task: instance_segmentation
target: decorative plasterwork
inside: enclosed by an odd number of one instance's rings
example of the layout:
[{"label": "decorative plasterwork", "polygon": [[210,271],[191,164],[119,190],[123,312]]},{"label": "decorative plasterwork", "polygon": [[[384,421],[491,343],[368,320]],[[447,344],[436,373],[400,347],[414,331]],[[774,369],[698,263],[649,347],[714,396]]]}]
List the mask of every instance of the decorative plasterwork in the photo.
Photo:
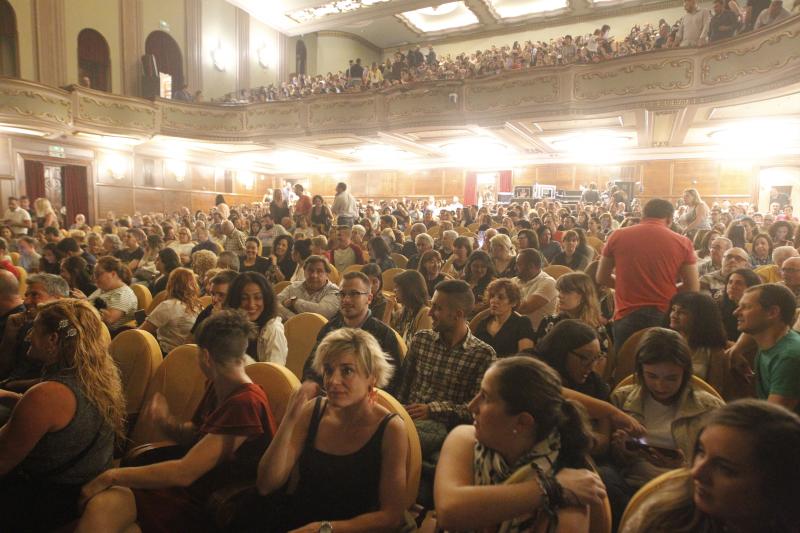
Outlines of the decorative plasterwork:
[{"label": "decorative plasterwork", "polygon": [[689,88],[693,81],[694,62],[689,59],[670,59],[654,63],[642,63],[632,64],[616,69],[577,75],[575,81],[575,98],[581,100],[594,100],[607,95],[626,96],[657,90],[664,91]]},{"label": "decorative plasterwork", "polygon": [[475,112],[494,111],[519,107],[534,104],[540,104],[557,101],[560,87],[559,76],[550,75],[535,78],[517,79],[509,79],[492,83],[474,84],[468,85],[465,90],[465,104],[466,110]]},{"label": "decorative plasterwork", "polygon": [[155,130],[157,116],[156,109],[152,107],[133,102],[119,102],[100,99],[82,95],[77,97],[78,109],[75,119],[100,125],[139,131],[148,133]]},{"label": "decorative plasterwork", "polygon": [[392,0],[336,0],[315,6],[302,9],[286,13],[286,17],[299,24],[309,23],[332,15],[336,15],[350,12],[358,10],[378,4],[390,2]]},{"label": "decorative plasterwork", "polygon": [[245,129],[245,109],[227,110],[219,110],[209,106],[180,104],[162,100],[162,125],[164,129],[186,133],[191,132],[200,133],[206,136],[210,133],[218,133],[229,134],[240,132]]},{"label": "decorative plasterwork", "polygon": [[351,101],[347,102],[340,102],[333,99],[321,98],[309,104],[308,113],[309,128],[313,130],[326,129],[345,129],[349,127],[362,127],[366,124],[375,124],[377,120],[377,109],[376,96],[362,99],[358,102]]},{"label": "decorative plasterwork", "polygon": [[248,131],[259,131],[268,132],[272,131],[289,132],[300,132],[304,130],[300,118],[302,105],[298,102],[281,102],[276,104],[262,104],[248,107],[248,110],[245,116]]},{"label": "decorative plasterwork", "polygon": [[704,58],[702,62],[701,73],[701,82],[706,85],[713,85],[732,82],[740,78],[765,74],[785,67],[794,62],[800,61],[800,30],[786,30],[765,39],[755,47],[739,48],[725,50]]},{"label": "decorative plasterwork", "polygon": [[31,83],[29,88],[21,89],[0,85],[0,115],[7,114],[12,115],[16,114],[22,116],[56,124],[62,126],[68,126],[72,121],[72,107],[70,99],[67,95],[61,96],[50,94],[47,88]]},{"label": "decorative plasterwork", "polygon": [[433,86],[422,88],[401,91],[386,95],[386,119],[391,120],[404,120],[446,114],[458,109],[456,105],[450,101],[450,96],[458,86],[450,87],[444,86]]}]

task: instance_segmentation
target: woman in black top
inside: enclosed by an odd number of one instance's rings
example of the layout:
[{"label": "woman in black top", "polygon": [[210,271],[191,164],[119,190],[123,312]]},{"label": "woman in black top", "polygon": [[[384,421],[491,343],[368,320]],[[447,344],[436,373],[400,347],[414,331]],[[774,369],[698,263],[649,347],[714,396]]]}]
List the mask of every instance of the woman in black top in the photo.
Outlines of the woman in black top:
[{"label": "woman in black top", "polygon": [[368,241],[368,250],[370,254],[370,262],[377,264],[380,268],[382,272],[392,268],[396,268],[396,264],[391,257],[391,253],[389,247],[383,237],[374,237]]},{"label": "woman in black top", "polygon": [[422,254],[417,271],[418,270],[425,280],[429,298],[432,298],[437,284],[449,278],[441,272],[443,263],[439,251],[431,250]]},{"label": "woman in black top", "polygon": [[57,275],[60,273],[60,263],[64,256],[64,255],[57,247],[55,243],[49,243],[42,247],[42,253],[39,265],[39,271],[45,273]]},{"label": "woman in black top", "polygon": [[264,257],[258,255],[258,250],[260,243],[259,238],[250,236],[246,239],[245,246],[245,251],[244,255],[240,256],[240,272],[257,272],[265,276],[269,275],[273,268],[271,261]]},{"label": "woman in black top", "polygon": [[332,214],[330,208],[326,205],[321,195],[314,195],[312,201],[313,204],[311,212],[311,224],[318,234],[327,234],[330,228],[332,219]]},{"label": "woman in black top", "polygon": [[381,268],[375,263],[368,263],[361,268],[361,272],[365,274],[369,279],[371,288],[372,300],[369,305],[372,316],[378,320],[383,321],[386,313],[388,301],[384,296],[382,290],[383,285]]},{"label": "woman in black top", "polygon": [[740,335],[737,325],[737,318],[733,313],[737,306],[746,289],[753,286],[761,284],[763,280],[754,272],[746,267],[732,272],[727,276],[725,284],[725,291],[722,292],[722,298],[718,300],[724,328],[729,341],[736,342]]},{"label": "woman in black top", "polygon": [[590,257],[586,252],[581,245],[579,234],[574,230],[569,230],[564,233],[562,240],[563,250],[554,256],[551,262],[554,265],[562,265],[570,268],[575,271],[582,271],[589,265]]},{"label": "woman in black top", "polygon": [[297,265],[292,259],[293,238],[287,235],[278,235],[273,242],[273,255],[271,256],[272,264],[275,267],[273,271],[274,283],[290,279],[294,273]]},{"label": "woman in black top", "polygon": [[276,223],[281,224],[284,218],[288,217],[291,218],[291,210],[287,202],[283,197],[283,191],[277,188],[273,190],[273,199],[269,206],[271,216]]},{"label": "woman in black top", "polygon": [[487,308],[488,304],[484,297],[485,291],[491,281],[497,278],[493,263],[489,255],[485,251],[477,250],[470,255],[465,268],[464,280],[470,285],[475,299],[475,305],[473,308],[473,315]]},{"label": "woman in black top", "polygon": [[489,315],[478,324],[473,334],[477,337],[493,347],[498,357],[510,356],[534,346],[534,332],[530,320],[525,316],[520,315],[514,310],[520,303],[521,295],[518,286],[508,279],[502,278],[490,283],[486,290],[489,303]]},{"label": "woman in black top", "polygon": [[180,258],[175,250],[171,248],[163,248],[158,253],[155,263],[156,269],[160,275],[152,281],[150,288],[153,296],[166,289],[167,282],[170,274],[174,269],[181,266]]},{"label": "woman in black top", "polygon": [[[60,273],[61,277],[68,283],[70,290],[70,295],[75,298],[84,298],[93,293],[97,288],[92,282],[87,263],[82,257],[76,256],[73,256],[62,259]],[[80,293],[75,292],[77,289]]]}]

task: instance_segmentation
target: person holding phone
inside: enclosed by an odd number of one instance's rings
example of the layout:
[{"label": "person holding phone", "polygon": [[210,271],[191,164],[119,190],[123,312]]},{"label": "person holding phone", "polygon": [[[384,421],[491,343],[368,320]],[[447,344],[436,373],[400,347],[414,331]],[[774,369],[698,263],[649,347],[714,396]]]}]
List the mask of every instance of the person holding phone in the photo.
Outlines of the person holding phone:
[{"label": "person holding phone", "polygon": [[644,334],[637,348],[634,384],[619,387],[611,394],[611,403],[640,422],[647,429],[641,440],[636,440],[624,430],[617,430],[612,434],[611,449],[615,469],[619,476],[609,476],[607,471],[602,472],[615,515],[621,513],[633,493],[648,481],[669,470],[685,467],[704,422],[705,415],[725,404],[722,400],[707,392],[695,389],[692,385],[692,358],[689,346],[679,333],[663,328],[652,328]]}]

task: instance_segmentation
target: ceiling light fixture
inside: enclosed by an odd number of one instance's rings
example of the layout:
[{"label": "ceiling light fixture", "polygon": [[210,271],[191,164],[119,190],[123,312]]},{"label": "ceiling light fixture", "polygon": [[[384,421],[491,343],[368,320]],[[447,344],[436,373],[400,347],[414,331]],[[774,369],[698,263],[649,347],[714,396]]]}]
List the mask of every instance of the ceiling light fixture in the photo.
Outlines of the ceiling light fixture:
[{"label": "ceiling light fixture", "polygon": [[800,124],[796,121],[774,120],[755,119],[731,123],[709,133],[708,138],[730,153],[740,153],[744,152],[750,155],[768,156],[781,153],[796,147],[800,142]]},{"label": "ceiling light fixture", "polygon": [[423,33],[427,33],[457,29],[462,29],[480,24],[479,20],[473,11],[468,7],[464,1],[458,1],[439,5],[401,13],[396,16],[402,20],[416,31]]},{"label": "ceiling light fixture", "polygon": [[13,126],[0,125],[0,132],[12,133],[19,134],[37,136],[41,137],[47,135],[47,133],[35,130],[25,128],[21,128]]},{"label": "ceiling light fixture", "polygon": [[515,0],[483,0],[489,7],[493,14],[502,19],[513,18],[551,13],[557,11],[569,9],[569,4],[568,0],[527,0],[523,1]]}]

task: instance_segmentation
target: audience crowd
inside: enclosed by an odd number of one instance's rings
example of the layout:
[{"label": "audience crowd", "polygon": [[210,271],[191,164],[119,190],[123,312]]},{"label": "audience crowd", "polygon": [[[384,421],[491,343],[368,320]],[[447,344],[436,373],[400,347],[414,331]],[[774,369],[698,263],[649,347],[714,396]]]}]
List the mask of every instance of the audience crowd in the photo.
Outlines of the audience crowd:
[{"label": "audience crowd", "polygon": [[[274,190],[260,202],[230,206],[220,194],[210,211],[108,214],[91,227],[82,214],[64,222],[45,199],[9,198],[0,229],[0,507],[8,531],[48,531],[70,524],[78,531],[408,531],[433,516],[442,530],[588,531],[593,509],[608,497],[615,527],[623,531],[800,531],[800,417],[800,230],[787,193],[774,189],[767,212],[747,203],[709,202],[691,188],[676,203],[652,198],[643,205],[612,183],[600,189],[592,183],[575,204],[536,198],[480,207],[436,200],[374,200],[354,197],[345,183],[338,184],[330,206],[319,190],[313,199],[302,186]],[[113,462],[126,447],[130,429],[120,372],[109,354],[109,339],[133,328],[152,336],[165,357],[185,344],[196,343],[205,392],[191,420],[180,419],[159,392],[141,414],[181,452],[149,463]],[[304,363],[300,386],[276,414],[275,392],[254,384],[246,368],[255,361],[285,366],[292,347],[285,322],[313,313],[326,319]],[[421,481],[414,509],[406,502],[409,444],[418,438],[422,453]],[[621,517],[636,491],[658,477],[664,482],[631,508],[624,522]],[[149,311],[138,308],[143,290],[159,300]],[[403,406],[389,410],[387,392]]]}]

